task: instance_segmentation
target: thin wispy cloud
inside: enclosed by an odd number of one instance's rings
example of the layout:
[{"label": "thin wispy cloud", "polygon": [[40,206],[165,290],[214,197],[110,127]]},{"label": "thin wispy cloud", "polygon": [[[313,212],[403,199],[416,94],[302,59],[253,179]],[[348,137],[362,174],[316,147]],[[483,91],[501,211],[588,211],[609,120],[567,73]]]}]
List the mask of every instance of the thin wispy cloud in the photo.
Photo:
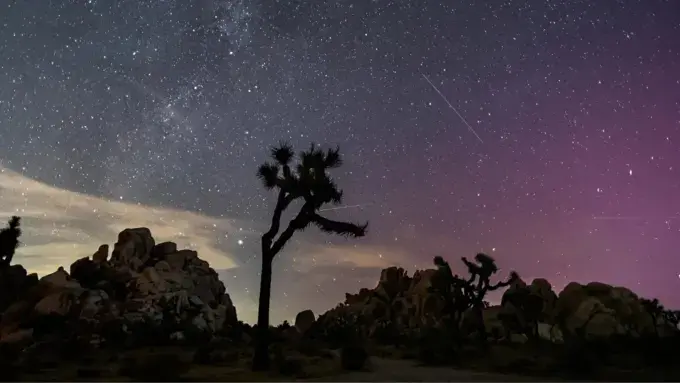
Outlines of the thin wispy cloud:
[{"label": "thin wispy cloud", "polygon": [[[13,215],[22,216],[22,244],[15,255],[14,262],[21,264],[30,272],[37,272],[40,276],[53,272],[60,266],[67,268],[76,260],[93,254],[101,244],[114,244],[120,231],[133,227],[149,227],[157,243],[170,240],[176,242],[179,248],[193,249],[215,269],[219,271],[242,319],[251,322],[256,318],[256,297],[259,278],[245,277],[258,272],[259,264],[256,242],[249,239],[245,245],[240,238],[259,238],[264,226],[255,222],[236,219],[210,217],[193,212],[110,200],[54,187],[29,178],[5,168],[0,168],[0,219],[4,220]],[[345,244],[331,246],[306,241],[302,235],[300,240],[291,241],[278,261],[281,266],[275,279],[289,279],[293,276],[285,270],[294,270],[295,280],[290,282],[292,290],[304,292],[333,279],[328,273],[328,268],[351,269],[378,269],[393,265],[408,265],[406,254],[391,252],[387,249],[349,241]],[[280,317],[287,318],[291,312],[307,308],[307,302],[289,298],[284,295],[285,304],[272,303],[274,311],[279,307]],[[344,289],[331,296],[332,301],[316,303],[317,312],[320,305],[334,306],[344,293]],[[375,280],[380,276],[376,271]]]},{"label": "thin wispy cloud", "polygon": [[224,239],[233,233],[245,234],[242,229],[244,225],[235,220],[213,218],[191,212],[113,201],[56,188],[28,178],[7,169],[0,169],[0,213],[7,218],[12,215],[21,215],[24,234],[22,238],[23,245],[18,249],[15,261],[22,264],[29,270],[43,274],[51,272],[59,266],[67,267],[78,258],[91,255],[102,244],[114,244],[119,232],[130,227],[149,227],[157,242],[169,240],[176,242],[180,248],[193,248],[216,269],[230,269],[238,266],[237,257],[230,248],[230,242]]}]

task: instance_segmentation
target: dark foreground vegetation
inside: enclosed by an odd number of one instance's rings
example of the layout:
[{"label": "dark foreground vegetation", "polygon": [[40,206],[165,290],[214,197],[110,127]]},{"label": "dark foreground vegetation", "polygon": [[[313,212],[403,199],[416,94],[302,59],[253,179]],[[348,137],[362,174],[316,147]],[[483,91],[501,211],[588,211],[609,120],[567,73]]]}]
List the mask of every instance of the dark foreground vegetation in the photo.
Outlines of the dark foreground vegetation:
[{"label": "dark foreground vegetation", "polygon": [[[340,203],[342,194],[326,172],[342,163],[338,150],[322,151],[314,147],[300,155],[296,166],[291,148],[284,144],[272,150],[273,163],[262,165],[258,174],[267,188],[274,189],[277,195],[271,228],[262,238],[263,276],[258,325],[252,327],[238,320],[236,309],[215,271],[193,251],[180,249],[172,242],[157,243],[147,228],[127,229],[120,233],[112,251],[104,244],[90,257],[86,257],[41,278],[13,262],[21,234],[19,217],[13,217],[0,234],[0,380],[254,381],[303,379],[362,380],[413,380],[446,380],[440,373],[446,369],[486,371],[502,374],[477,380],[509,380],[510,375],[539,379],[629,380],[680,380],[680,366],[673,360],[680,343],[678,312],[666,309],[656,300],[642,299],[628,289],[595,282],[587,284],[570,283],[558,295],[544,278],[527,283],[515,272],[500,276],[495,260],[484,253],[451,265],[442,257],[434,257],[432,269],[418,271],[411,275],[397,267],[383,269],[376,287],[346,295],[345,301],[318,317],[310,310],[299,312],[293,324],[269,325],[269,292],[271,287],[272,261],[294,233],[312,224],[329,233],[358,237],[365,235],[366,225],[332,221],[318,214],[325,203]],[[291,222],[281,225],[281,213],[298,199],[302,206]],[[487,302],[489,292],[504,289],[501,304],[494,307]],[[389,371],[382,371],[385,359],[391,359]],[[472,374],[459,379],[473,381],[477,375]],[[460,276],[453,269],[465,270]]]}]

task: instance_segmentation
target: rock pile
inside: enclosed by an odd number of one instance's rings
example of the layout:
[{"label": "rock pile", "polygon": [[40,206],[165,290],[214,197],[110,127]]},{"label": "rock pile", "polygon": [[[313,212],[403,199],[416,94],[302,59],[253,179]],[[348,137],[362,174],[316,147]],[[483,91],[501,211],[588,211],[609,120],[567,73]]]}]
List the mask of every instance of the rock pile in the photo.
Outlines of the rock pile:
[{"label": "rock pile", "polygon": [[237,323],[236,311],[226,290],[215,271],[194,251],[177,249],[176,243],[168,242],[156,244],[148,228],[122,230],[109,258],[109,245],[102,245],[93,256],[79,259],[70,266],[69,272],[62,268],[39,279],[35,274],[28,275],[21,265],[14,265],[0,271],[0,308],[2,315],[0,322],[0,344],[30,343],[40,337],[73,335],[85,337],[90,344],[122,339],[132,341],[153,334],[161,338],[183,339],[194,336],[209,337]]},{"label": "rock pile", "polygon": [[[642,335],[657,334],[662,336],[677,333],[677,327],[660,315],[656,318],[644,307],[643,300],[628,289],[595,282],[584,285],[572,283],[557,295],[546,279],[536,279],[528,285],[519,278],[504,293],[501,305],[486,307],[482,313],[486,330],[492,338],[505,339],[521,342],[527,340],[527,333],[555,342],[562,342],[566,336],[575,335],[588,339],[603,338],[619,335],[638,337]],[[346,294],[345,302],[319,316],[317,328],[329,329],[341,322],[361,326],[369,336],[385,322],[389,322],[405,333],[411,331],[441,324],[443,304],[440,297],[429,291],[436,269],[416,271],[413,277],[409,277],[404,269],[392,267],[382,270],[378,285],[373,289],[362,289],[356,294]],[[462,324],[465,328],[465,315]]]}]

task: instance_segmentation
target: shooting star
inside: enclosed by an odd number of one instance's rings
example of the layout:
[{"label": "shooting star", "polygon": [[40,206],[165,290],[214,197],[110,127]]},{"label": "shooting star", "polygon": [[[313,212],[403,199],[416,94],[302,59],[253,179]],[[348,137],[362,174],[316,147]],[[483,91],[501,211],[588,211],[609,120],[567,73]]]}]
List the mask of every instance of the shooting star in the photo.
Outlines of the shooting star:
[{"label": "shooting star", "polygon": [[[650,218],[648,217],[636,216],[594,216],[593,219],[596,220],[650,220]],[[673,220],[680,219],[680,217],[676,216],[672,217],[669,217],[663,218],[667,221]]]},{"label": "shooting star", "polygon": [[369,206],[373,204],[374,203],[366,203],[368,204],[363,204],[347,205],[335,207],[320,209],[319,211],[321,212],[326,211],[339,210],[344,209],[361,207],[365,206]]},{"label": "shooting star", "polygon": [[467,127],[476,137],[481,143],[485,143],[484,142],[477,133],[466,120],[443,94],[431,81],[425,74],[421,74],[423,77],[432,87],[448,105],[457,115],[461,120]]}]

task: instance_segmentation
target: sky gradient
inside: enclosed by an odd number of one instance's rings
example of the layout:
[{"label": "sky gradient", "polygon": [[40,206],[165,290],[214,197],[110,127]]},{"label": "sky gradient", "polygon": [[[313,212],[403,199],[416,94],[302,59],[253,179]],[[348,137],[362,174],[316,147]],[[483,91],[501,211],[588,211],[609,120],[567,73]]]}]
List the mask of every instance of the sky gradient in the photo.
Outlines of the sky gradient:
[{"label": "sky gradient", "polygon": [[259,239],[273,210],[274,196],[264,191],[255,176],[256,167],[266,159],[268,146],[285,139],[301,150],[313,142],[341,146],[346,165],[334,173],[351,208],[324,212],[331,218],[370,222],[369,235],[356,241],[330,237],[311,229],[296,237],[275,262],[272,320],[282,321],[309,307],[319,313],[342,300],[344,293],[375,285],[381,267],[398,264],[411,270],[428,267],[434,254],[453,260],[482,250],[493,255],[505,273],[515,268],[524,278],[547,277],[558,290],[570,281],[602,281],[625,286],[674,307],[680,307],[680,182],[680,2],[659,0],[545,1],[340,1],[94,0],[86,2],[23,0],[0,6],[0,193],[0,211],[25,217],[24,243],[14,260],[42,274],[94,252],[100,243],[113,243],[122,227],[149,226],[157,238],[197,249],[220,273],[244,320],[253,321],[259,280]]}]

